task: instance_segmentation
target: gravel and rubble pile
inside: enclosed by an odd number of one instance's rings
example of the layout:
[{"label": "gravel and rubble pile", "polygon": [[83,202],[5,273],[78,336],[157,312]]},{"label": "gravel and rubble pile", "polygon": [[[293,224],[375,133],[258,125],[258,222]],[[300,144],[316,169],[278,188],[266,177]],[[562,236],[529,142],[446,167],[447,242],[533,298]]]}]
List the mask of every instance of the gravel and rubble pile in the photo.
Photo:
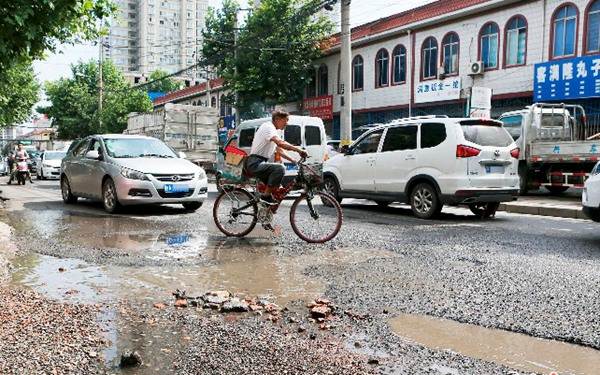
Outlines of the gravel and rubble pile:
[{"label": "gravel and rubble pile", "polygon": [[22,290],[0,289],[0,374],[104,374],[104,363],[100,352],[106,345],[97,320],[98,309],[94,306],[76,305],[61,303],[44,298],[32,291]]}]

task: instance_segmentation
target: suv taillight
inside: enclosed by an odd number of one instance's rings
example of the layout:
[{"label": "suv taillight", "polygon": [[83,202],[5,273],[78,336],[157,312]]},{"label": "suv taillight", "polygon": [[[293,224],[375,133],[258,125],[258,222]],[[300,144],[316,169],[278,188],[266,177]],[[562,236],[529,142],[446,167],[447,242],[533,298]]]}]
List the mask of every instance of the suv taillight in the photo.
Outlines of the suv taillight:
[{"label": "suv taillight", "polygon": [[462,145],[458,145],[457,148],[456,153],[456,157],[459,158],[471,157],[479,155],[480,151],[479,149],[472,147]]},{"label": "suv taillight", "polygon": [[519,154],[520,152],[519,148],[516,148],[510,151],[510,155],[514,158],[518,159],[519,158]]}]

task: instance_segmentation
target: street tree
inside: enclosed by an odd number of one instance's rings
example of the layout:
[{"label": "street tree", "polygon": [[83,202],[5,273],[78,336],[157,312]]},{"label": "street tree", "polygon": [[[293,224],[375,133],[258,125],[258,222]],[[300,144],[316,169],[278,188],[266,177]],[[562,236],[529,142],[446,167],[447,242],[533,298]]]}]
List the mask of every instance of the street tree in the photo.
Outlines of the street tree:
[{"label": "street tree", "polygon": [[148,92],[157,92],[168,93],[176,91],[180,89],[181,84],[175,80],[171,78],[163,78],[169,75],[169,73],[160,70],[156,70],[149,75],[148,82],[157,81],[143,87],[144,90]]},{"label": "street tree", "polygon": [[4,70],[0,77],[0,128],[20,123],[25,120],[30,116],[33,106],[40,98],[39,92],[41,87],[36,78],[34,70],[30,62],[24,61],[13,65],[9,68]]},{"label": "street tree", "polygon": [[71,66],[72,77],[46,83],[45,89],[47,98],[52,104],[47,107],[38,108],[37,112],[42,112],[53,118],[53,125],[58,128],[58,138],[72,139],[98,133],[122,133],[127,127],[127,115],[131,112],[149,112],[152,108],[152,104],[146,92],[139,89],[132,89],[130,84],[108,59],[103,61],[102,68],[103,104],[102,113],[99,113],[98,62],[93,60],[86,63],[81,61]]},{"label": "street tree", "polygon": [[42,58],[46,52],[55,52],[59,43],[72,44],[82,41],[97,39],[101,31],[98,23],[105,19],[107,26],[110,19],[116,12],[118,8],[111,0],[22,0],[18,1],[0,1],[0,73],[17,63]]},{"label": "street tree", "polygon": [[[314,0],[265,0],[249,14],[244,27],[239,30],[236,42],[234,36],[235,16],[238,6],[234,0],[224,0],[222,10],[210,12],[207,18],[206,30],[204,34],[205,42],[202,53],[207,63],[216,66],[219,75],[224,78],[229,88],[238,95],[238,100],[235,104],[242,114],[250,111],[254,103],[258,101],[277,102],[281,103],[300,100],[304,89],[311,78],[309,73],[314,59],[324,55],[328,41],[327,35],[331,33],[333,25],[325,17],[315,13],[320,1]],[[232,105],[234,95],[230,95],[228,99]]]}]

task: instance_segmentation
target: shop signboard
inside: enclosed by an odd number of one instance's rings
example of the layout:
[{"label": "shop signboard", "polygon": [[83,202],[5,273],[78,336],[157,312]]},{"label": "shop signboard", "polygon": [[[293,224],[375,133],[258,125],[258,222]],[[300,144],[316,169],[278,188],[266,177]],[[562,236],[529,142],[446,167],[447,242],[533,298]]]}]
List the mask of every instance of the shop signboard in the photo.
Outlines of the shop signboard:
[{"label": "shop signboard", "polygon": [[534,64],[534,98],[535,102],[600,97],[600,56],[593,55]]}]

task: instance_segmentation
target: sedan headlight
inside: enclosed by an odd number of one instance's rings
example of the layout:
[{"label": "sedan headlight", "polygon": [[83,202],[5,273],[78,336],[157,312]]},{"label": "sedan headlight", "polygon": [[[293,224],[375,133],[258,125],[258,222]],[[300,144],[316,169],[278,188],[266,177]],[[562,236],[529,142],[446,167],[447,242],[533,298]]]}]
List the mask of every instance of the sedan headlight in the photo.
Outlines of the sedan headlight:
[{"label": "sedan headlight", "polygon": [[206,178],[206,174],[204,170],[203,169],[198,172],[198,179],[201,180],[205,178]]},{"label": "sedan headlight", "polygon": [[52,165],[45,163],[43,163],[42,166],[47,168],[51,168],[52,166]]},{"label": "sedan headlight", "polygon": [[137,180],[149,180],[149,178],[143,173],[129,168],[123,167],[121,167],[120,172],[121,175],[126,178]]}]

